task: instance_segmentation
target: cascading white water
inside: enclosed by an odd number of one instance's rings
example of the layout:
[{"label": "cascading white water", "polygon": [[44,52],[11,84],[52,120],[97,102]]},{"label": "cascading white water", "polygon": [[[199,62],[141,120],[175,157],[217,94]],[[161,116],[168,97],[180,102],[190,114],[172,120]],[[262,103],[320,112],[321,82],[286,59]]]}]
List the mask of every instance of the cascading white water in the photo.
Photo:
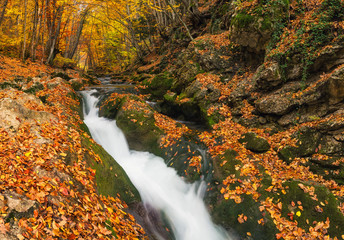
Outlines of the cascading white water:
[{"label": "cascading white water", "polygon": [[185,183],[177,174],[175,170],[166,166],[163,159],[147,152],[130,151],[126,139],[114,120],[109,120],[98,116],[98,110],[96,106],[98,99],[91,95],[93,91],[83,91],[84,101],[84,106],[85,122],[89,129],[93,137],[123,168],[139,192],[143,201],[158,210],[164,212],[173,230],[176,240],[223,240],[231,238],[221,228],[213,224],[202,199],[206,187],[203,181],[199,185]]}]

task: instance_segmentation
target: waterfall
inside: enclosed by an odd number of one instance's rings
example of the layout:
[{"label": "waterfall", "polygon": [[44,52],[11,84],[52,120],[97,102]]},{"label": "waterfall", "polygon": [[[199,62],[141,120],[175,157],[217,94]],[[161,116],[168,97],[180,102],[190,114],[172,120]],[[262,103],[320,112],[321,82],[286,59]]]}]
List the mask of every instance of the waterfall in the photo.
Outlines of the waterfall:
[{"label": "waterfall", "polygon": [[172,228],[176,240],[221,240],[230,239],[223,229],[213,224],[202,198],[206,189],[206,185],[203,181],[197,184],[192,184],[186,183],[179,177],[174,169],[166,166],[163,159],[147,152],[130,151],[124,135],[121,130],[117,127],[115,120],[111,120],[99,117],[97,107],[98,99],[91,94],[96,90],[82,92],[84,99],[84,108],[85,122],[89,129],[95,141],[99,143],[123,168],[139,192],[143,202],[148,204],[159,211],[163,212]]}]

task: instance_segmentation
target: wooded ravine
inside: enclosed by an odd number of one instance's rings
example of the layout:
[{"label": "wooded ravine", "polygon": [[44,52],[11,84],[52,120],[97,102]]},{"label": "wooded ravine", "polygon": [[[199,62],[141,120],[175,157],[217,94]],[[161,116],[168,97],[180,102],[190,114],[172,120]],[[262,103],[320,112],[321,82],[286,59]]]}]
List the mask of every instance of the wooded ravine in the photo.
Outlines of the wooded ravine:
[{"label": "wooded ravine", "polygon": [[344,0],[58,0],[0,0],[0,239],[175,239],[179,240],[208,239],[344,239]]}]

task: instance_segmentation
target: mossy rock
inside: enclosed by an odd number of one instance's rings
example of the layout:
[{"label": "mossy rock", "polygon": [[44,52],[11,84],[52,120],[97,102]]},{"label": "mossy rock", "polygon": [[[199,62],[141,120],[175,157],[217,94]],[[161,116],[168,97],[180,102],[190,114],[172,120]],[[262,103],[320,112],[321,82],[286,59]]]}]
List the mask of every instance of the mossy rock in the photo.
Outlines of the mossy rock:
[{"label": "mossy rock", "polygon": [[[213,219],[215,223],[223,226],[227,229],[233,229],[242,239],[246,239],[247,235],[247,232],[251,232],[252,238],[249,239],[261,240],[270,239],[275,239],[275,235],[278,231],[269,215],[259,210],[259,203],[254,200],[251,195],[246,195],[242,197],[242,202],[238,204],[232,199],[224,200],[226,199],[220,200],[219,204],[216,204],[212,212]],[[238,221],[238,216],[244,214],[247,218],[246,222],[240,223]],[[264,226],[259,224],[258,220],[263,218],[265,223]]]},{"label": "mossy rock", "polygon": [[297,148],[289,146],[285,146],[287,147],[282,148],[278,153],[279,158],[284,161],[288,164],[289,164],[296,158],[298,154],[297,153]]},{"label": "mossy rock", "polygon": [[39,91],[42,90],[44,90],[44,86],[40,83],[37,82],[33,84],[34,85],[29,88],[23,91],[26,93],[33,94],[34,94]]},{"label": "mossy rock", "polygon": [[6,82],[1,82],[0,85],[0,89],[13,88],[20,90],[21,88],[19,85],[13,82],[12,82],[4,81]]},{"label": "mossy rock", "polygon": [[171,87],[173,82],[173,78],[172,75],[167,72],[165,72],[155,76],[155,77],[150,80],[145,79],[142,84],[148,88],[144,90],[143,91],[151,94],[153,98],[162,99],[164,95]]},{"label": "mossy rock", "polygon": [[111,119],[115,119],[119,108],[120,108],[122,103],[123,103],[123,98],[117,98],[112,101],[106,101],[107,98],[105,98],[100,104],[99,112],[99,116]]},{"label": "mossy rock", "polygon": [[[282,203],[282,217],[289,219],[288,213],[294,212],[294,220],[298,221],[298,226],[304,229],[309,229],[309,227],[314,227],[313,221],[319,222],[321,221],[325,222],[328,217],[330,221],[330,228],[328,229],[328,233],[332,238],[335,237],[340,238],[342,233],[342,226],[344,226],[344,215],[340,211],[338,207],[340,202],[338,200],[326,187],[316,183],[312,184],[298,181],[289,181],[283,184],[283,186],[286,190],[286,194],[279,194],[278,198],[279,198]],[[314,192],[316,196],[316,199],[309,194],[304,192],[299,185],[301,184],[306,187],[314,187]],[[299,205],[297,204],[298,200],[303,205],[303,211],[296,207]],[[296,205],[293,207],[291,204],[292,200]],[[301,212],[299,216],[296,215],[297,212]]]},{"label": "mossy rock", "polygon": [[238,140],[241,143],[245,144],[245,147],[253,152],[262,153],[267,151],[270,149],[270,145],[267,140],[263,138],[252,132],[250,132],[242,135],[242,138]]},{"label": "mossy rock", "polygon": [[318,148],[321,137],[321,133],[318,132],[309,128],[304,128],[297,132],[294,137],[298,140],[297,141],[296,146],[287,146],[279,151],[278,155],[281,159],[287,163],[290,163],[294,158],[299,157],[305,157],[310,156],[315,153],[316,153],[317,148]]},{"label": "mossy rock", "polygon": [[130,148],[136,150],[144,150],[149,151],[154,153],[159,151],[158,142],[161,137],[163,133],[155,124],[154,114],[154,110],[147,104],[141,100],[138,99],[133,101],[133,98],[129,97],[122,99],[116,114],[116,122],[118,126],[122,130],[126,137],[128,141]]},{"label": "mossy rock", "polygon": [[56,68],[69,69],[75,69],[77,66],[77,62],[75,60],[67,58],[62,57],[59,53],[54,59],[52,62],[52,66]]},{"label": "mossy rock", "polygon": [[302,157],[309,156],[315,153],[317,146],[318,148],[320,137],[321,139],[321,133],[320,133],[309,128],[304,128],[306,129],[301,129],[297,134],[296,138],[298,139],[297,145],[297,149],[298,155]]},{"label": "mossy rock", "polygon": [[82,90],[85,84],[85,83],[84,81],[80,82],[78,81],[74,81],[70,83],[72,88],[74,89],[72,90],[78,91]]},{"label": "mossy rock", "polygon": [[237,13],[232,19],[231,21],[231,25],[233,25],[237,27],[243,28],[247,27],[255,21],[255,20],[254,16],[253,16],[242,11],[242,12]]},{"label": "mossy rock", "polygon": [[205,103],[201,103],[200,105],[199,103],[201,117],[205,123],[208,127],[211,127],[216,124],[220,122],[221,121],[225,120],[225,118],[224,116],[220,114],[219,110],[218,110],[213,111],[213,113],[209,115],[208,113],[208,109],[213,106],[214,105],[212,105]]},{"label": "mossy rock", "polygon": [[232,150],[227,150],[221,157],[213,158],[213,162],[214,174],[213,173],[214,180],[220,183],[228,176],[232,174],[235,174],[239,176],[240,172],[239,172],[235,169],[235,165],[241,164],[241,162],[235,158],[239,155],[236,151]]},{"label": "mossy rock", "polygon": [[117,197],[117,195],[128,204],[137,203],[141,201],[140,196],[138,192],[134,186],[121,166],[99,145],[95,143],[88,138],[83,136],[82,139],[82,145],[88,149],[92,150],[97,154],[98,154],[102,161],[102,163],[94,162],[94,157],[87,154],[85,154],[85,159],[88,165],[92,168],[96,170],[96,176],[97,189],[100,194],[107,196]]}]

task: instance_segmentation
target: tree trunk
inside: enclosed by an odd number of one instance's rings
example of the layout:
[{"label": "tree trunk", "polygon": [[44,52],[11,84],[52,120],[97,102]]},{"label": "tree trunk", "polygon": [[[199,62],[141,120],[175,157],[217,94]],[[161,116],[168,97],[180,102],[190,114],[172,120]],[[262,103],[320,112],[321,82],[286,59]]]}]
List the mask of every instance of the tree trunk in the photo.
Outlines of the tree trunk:
[{"label": "tree trunk", "polygon": [[69,48],[70,49],[68,53],[68,58],[72,59],[75,54],[76,51],[79,43],[80,37],[82,33],[83,27],[86,20],[87,15],[88,11],[88,9],[85,9],[81,16],[81,17],[77,30],[75,37],[72,43]]},{"label": "tree trunk", "polygon": [[63,12],[63,7],[58,7],[57,11],[56,16],[59,20],[58,21],[58,25],[57,27],[54,35],[52,35],[52,42],[49,51],[49,55],[47,59],[46,64],[51,64],[51,63],[55,56],[55,49],[57,42],[58,38],[60,34],[61,25]]},{"label": "tree trunk", "polygon": [[9,1],[7,0],[5,0],[2,6],[2,8],[0,14],[0,27],[2,22],[3,21],[7,5]]},{"label": "tree trunk", "polygon": [[35,0],[34,18],[33,21],[33,27],[31,41],[31,60],[34,61],[35,59],[35,48],[37,35],[38,17],[38,9],[39,7],[38,0]]},{"label": "tree trunk", "polygon": [[23,34],[23,45],[22,54],[22,58],[23,62],[25,60],[26,44],[26,31],[27,15],[27,0],[24,0],[24,19]]}]

